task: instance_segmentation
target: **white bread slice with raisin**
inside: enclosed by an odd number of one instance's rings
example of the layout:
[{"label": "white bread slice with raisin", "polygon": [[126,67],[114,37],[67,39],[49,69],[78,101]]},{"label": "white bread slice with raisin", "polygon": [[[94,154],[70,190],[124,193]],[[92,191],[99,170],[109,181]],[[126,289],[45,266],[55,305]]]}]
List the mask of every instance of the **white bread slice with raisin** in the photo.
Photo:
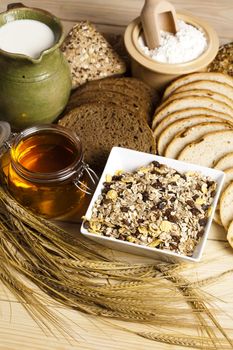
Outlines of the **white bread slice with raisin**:
[{"label": "white bread slice with raisin", "polygon": [[187,162],[204,166],[209,167],[213,167],[215,162],[222,157],[228,153],[233,151],[233,130],[223,130],[219,131],[208,133],[195,142],[191,143],[184,148],[179,155],[177,159]]},{"label": "white bread slice with raisin", "polygon": [[222,130],[228,130],[232,129],[233,131],[233,126],[230,125],[226,123],[218,122],[210,122],[212,123],[206,122],[208,123],[201,123],[191,127],[185,129],[175,136],[171,142],[168,145],[164,153],[164,156],[170,158],[176,159],[184,147],[185,147],[189,144],[199,139],[207,133]]},{"label": "white bread slice with raisin", "polygon": [[219,118],[222,120],[233,123],[231,116],[230,116],[226,114],[217,112],[212,109],[204,108],[188,108],[181,110],[172,112],[172,113],[165,117],[164,118],[157,126],[153,133],[154,136],[158,143],[160,137],[167,127],[169,127],[171,124],[184,118],[187,118],[196,117],[200,115],[203,116],[207,116]]},{"label": "white bread slice with raisin", "polygon": [[169,103],[157,113],[156,111],[153,118],[152,127],[152,129],[155,130],[157,126],[165,117],[174,112],[177,111],[185,109],[198,108],[207,108],[213,110],[217,112],[226,114],[230,117],[227,119],[233,121],[233,109],[224,103],[220,102],[221,101],[216,101],[209,97],[203,96],[194,96],[190,95],[179,99],[180,100],[174,100]]},{"label": "white bread slice with raisin", "polygon": [[198,89],[193,89],[190,91],[185,91],[179,92],[175,91],[172,95],[170,95],[168,99],[167,99],[156,109],[156,113],[157,113],[169,103],[175,100],[179,100],[179,99],[191,96],[198,96],[202,97],[203,96],[211,98],[216,101],[218,101],[224,103],[233,109],[233,100],[222,94],[218,92],[214,92],[207,89],[206,89],[196,88]]},{"label": "white bread slice with raisin", "polygon": [[233,200],[233,182],[231,182],[223,192],[220,198],[220,213],[221,221],[223,225],[226,230],[229,228],[230,224],[233,220],[233,210],[232,206]]},{"label": "white bread slice with raisin", "polygon": [[[162,131],[157,140],[157,146],[158,154],[160,155],[164,155],[166,148],[168,145],[174,138],[178,134],[186,129],[198,124],[206,122],[206,123],[219,122],[224,122],[222,119],[214,116],[198,115],[194,115],[185,118],[179,119],[175,121],[170,124]],[[233,128],[233,123],[232,126]]]},{"label": "white bread slice with raisin", "polygon": [[181,77],[172,82],[165,90],[163,98],[165,99],[169,96],[177,89],[181,86],[183,86],[192,82],[204,80],[208,80],[223,83],[233,87],[233,78],[232,78],[228,75],[222,73],[214,72],[202,72],[198,73],[195,73],[184,76]]},{"label": "white bread slice with raisin", "polygon": [[229,168],[233,167],[233,152],[231,152],[227,154],[221,158],[215,163],[214,168],[224,171]]},{"label": "white bread slice with raisin", "polygon": [[181,86],[174,91],[174,93],[178,93],[188,91],[192,91],[197,89],[208,90],[212,92],[215,92],[225,96],[229,99],[233,100],[233,87],[227,84],[215,81],[205,80],[199,80]]}]

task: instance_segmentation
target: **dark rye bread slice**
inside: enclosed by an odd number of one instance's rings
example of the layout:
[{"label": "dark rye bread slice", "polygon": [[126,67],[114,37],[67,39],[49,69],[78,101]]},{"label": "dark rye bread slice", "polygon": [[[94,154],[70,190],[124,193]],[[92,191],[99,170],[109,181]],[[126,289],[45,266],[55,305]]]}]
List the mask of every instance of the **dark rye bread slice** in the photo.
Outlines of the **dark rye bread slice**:
[{"label": "dark rye bread slice", "polygon": [[84,86],[82,87],[85,91],[87,87],[88,89],[88,85],[91,87],[98,86],[99,89],[112,89],[117,92],[120,88],[120,91],[125,88],[143,95],[145,97],[149,96],[151,99],[155,96],[156,98],[158,95],[155,89],[146,84],[142,81],[136,78],[132,77],[108,77],[110,78],[101,79],[93,81],[92,80],[92,85],[88,84]]},{"label": "dark rye bread slice", "polygon": [[114,75],[124,74],[126,70],[126,66],[123,60],[121,59],[108,42],[97,30],[93,24],[87,21],[78,22],[71,30],[60,48],[67,59],[71,69],[72,77],[72,87],[74,88],[83,84],[88,81],[99,79]]},{"label": "dark rye bread slice", "polygon": [[157,91],[146,84],[140,80],[132,77],[124,77],[120,78],[108,78],[94,81],[90,82],[79,88],[75,95],[83,93],[87,91],[94,90],[99,90],[115,92],[125,94],[135,99],[139,100],[141,104],[146,104],[150,109],[150,113],[153,113],[156,105],[158,104],[159,98]]},{"label": "dark rye bread slice", "polygon": [[76,132],[82,142],[84,154],[84,160],[96,169],[103,169],[110,151],[113,146],[119,146],[137,150],[149,153],[155,153],[155,145],[152,133],[145,120],[141,118],[136,114],[121,108],[107,104],[92,103],[80,106],[70,111],[59,121],[59,125],[65,126]]},{"label": "dark rye bread slice", "polygon": [[134,113],[138,113],[141,117],[146,119],[149,125],[151,122],[151,117],[150,108],[143,103],[138,100],[133,98],[128,95],[113,91],[105,91],[97,89],[98,90],[89,90],[79,94],[77,93],[73,96],[71,96],[67,106],[66,111],[68,111],[83,104],[90,103],[110,103],[117,106],[124,108]]},{"label": "dark rye bread slice", "polygon": [[168,98],[175,90],[181,86],[188,84],[195,81],[206,80],[214,81],[230,85],[232,88],[233,86],[233,78],[227,75],[222,73],[210,72],[204,72],[202,73],[195,73],[184,76],[181,77],[172,82],[166,89],[164,93],[163,98],[164,99]]}]

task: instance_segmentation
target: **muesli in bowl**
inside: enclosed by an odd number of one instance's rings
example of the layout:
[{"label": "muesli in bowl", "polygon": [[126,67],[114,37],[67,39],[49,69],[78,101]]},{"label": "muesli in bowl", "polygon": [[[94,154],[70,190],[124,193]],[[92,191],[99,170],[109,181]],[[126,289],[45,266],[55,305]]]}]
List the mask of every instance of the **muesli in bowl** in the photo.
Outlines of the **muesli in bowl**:
[{"label": "muesli in bowl", "polygon": [[83,234],[113,248],[137,254],[174,261],[180,259],[199,261],[207,238],[220,189],[224,176],[222,172],[153,155],[121,148],[114,147],[111,153],[100,181],[84,220],[81,230]]}]

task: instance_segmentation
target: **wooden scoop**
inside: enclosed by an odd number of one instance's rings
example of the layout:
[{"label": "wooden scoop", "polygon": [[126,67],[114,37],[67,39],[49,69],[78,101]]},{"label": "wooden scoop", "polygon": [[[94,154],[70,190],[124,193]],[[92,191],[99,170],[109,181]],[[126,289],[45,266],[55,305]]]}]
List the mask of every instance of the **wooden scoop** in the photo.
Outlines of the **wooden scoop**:
[{"label": "wooden scoop", "polygon": [[165,0],[145,0],[144,6],[141,12],[141,21],[146,43],[149,49],[154,49],[160,45],[161,41],[160,30],[163,30],[171,33],[176,34],[178,28],[175,8],[172,4]]}]

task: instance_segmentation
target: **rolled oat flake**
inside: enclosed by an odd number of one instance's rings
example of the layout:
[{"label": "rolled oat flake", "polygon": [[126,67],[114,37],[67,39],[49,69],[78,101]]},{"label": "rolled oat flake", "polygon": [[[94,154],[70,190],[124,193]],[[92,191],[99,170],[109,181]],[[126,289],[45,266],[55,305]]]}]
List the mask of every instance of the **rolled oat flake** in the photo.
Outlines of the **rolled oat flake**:
[{"label": "rolled oat flake", "polygon": [[140,46],[144,54],[156,61],[164,63],[176,64],[183,63],[194,60],[202,54],[206,50],[207,46],[207,40],[205,34],[200,30],[192,25],[188,24],[181,20],[178,20],[178,25],[179,29],[175,35],[169,32],[161,31],[161,45],[155,49],[151,50],[146,46],[142,36],[138,40]]}]

